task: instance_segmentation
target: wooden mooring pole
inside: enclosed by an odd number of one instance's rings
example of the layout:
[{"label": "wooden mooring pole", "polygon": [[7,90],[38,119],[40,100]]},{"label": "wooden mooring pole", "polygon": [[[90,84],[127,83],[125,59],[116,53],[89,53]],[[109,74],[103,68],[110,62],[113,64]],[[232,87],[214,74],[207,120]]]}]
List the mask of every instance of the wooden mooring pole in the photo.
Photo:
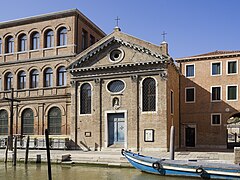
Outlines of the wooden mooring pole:
[{"label": "wooden mooring pole", "polygon": [[13,161],[13,166],[16,166],[17,154],[17,138],[15,135],[14,140],[14,148]]},{"label": "wooden mooring pole", "polygon": [[8,155],[8,148],[9,150],[8,144],[9,140],[7,138],[7,142],[5,152],[5,156],[4,163],[7,163]]},{"label": "wooden mooring pole", "polygon": [[170,159],[173,160],[174,160],[175,148],[175,130],[174,126],[171,126],[170,139]]},{"label": "wooden mooring pole", "polygon": [[48,180],[52,180],[51,166],[50,151],[50,147],[49,138],[48,129],[45,129],[45,135],[46,143],[47,157],[48,171]]},{"label": "wooden mooring pole", "polygon": [[26,146],[25,161],[25,164],[29,163],[28,162],[29,146],[30,137],[28,135],[27,139]]}]

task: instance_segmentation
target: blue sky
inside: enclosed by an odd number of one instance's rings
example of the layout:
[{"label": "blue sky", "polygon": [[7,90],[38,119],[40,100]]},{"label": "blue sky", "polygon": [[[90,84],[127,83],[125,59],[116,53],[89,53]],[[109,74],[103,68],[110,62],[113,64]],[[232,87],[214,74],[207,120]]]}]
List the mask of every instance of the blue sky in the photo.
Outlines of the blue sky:
[{"label": "blue sky", "polygon": [[169,45],[169,49],[170,55],[174,58],[194,55],[217,50],[240,50],[240,1],[238,0],[120,0],[116,1],[112,0],[10,0],[6,1],[1,1],[0,22],[4,21],[42,14],[58,11],[76,8],[78,9],[102,29],[107,34],[111,33],[116,23],[114,19],[118,16],[120,17],[119,27],[126,33],[155,44],[160,44],[162,40],[162,32],[166,30],[167,34],[166,39]]}]

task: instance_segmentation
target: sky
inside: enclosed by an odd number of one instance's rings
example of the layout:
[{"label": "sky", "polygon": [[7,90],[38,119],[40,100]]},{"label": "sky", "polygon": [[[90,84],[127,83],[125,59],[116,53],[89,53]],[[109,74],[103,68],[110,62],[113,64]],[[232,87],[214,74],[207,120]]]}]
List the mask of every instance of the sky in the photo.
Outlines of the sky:
[{"label": "sky", "polygon": [[120,17],[119,26],[123,32],[152,43],[158,45],[163,41],[162,31],[167,32],[166,41],[168,42],[170,55],[174,58],[178,58],[200,54],[218,50],[240,50],[240,0],[116,0],[29,0],[8,0],[6,1],[1,1],[0,22],[32,16],[76,8],[89,18],[107,34],[111,33],[116,25],[116,17]]}]

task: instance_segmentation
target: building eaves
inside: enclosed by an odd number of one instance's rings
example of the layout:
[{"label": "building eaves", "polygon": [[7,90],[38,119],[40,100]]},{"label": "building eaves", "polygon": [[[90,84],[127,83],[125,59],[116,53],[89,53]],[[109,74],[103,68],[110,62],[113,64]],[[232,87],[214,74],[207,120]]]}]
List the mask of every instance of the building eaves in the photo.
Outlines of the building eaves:
[{"label": "building eaves", "polygon": [[72,9],[68,10],[60,11],[58,12],[48,13],[40,15],[33,16],[22,18],[17,19],[8,21],[0,22],[0,29],[6,28],[9,27],[17,26],[26,24],[30,23],[37,22],[54,19],[67,17],[69,16],[73,16],[78,15],[80,16],[89,23],[92,27],[96,29],[100,32],[105,36],[106,34],[95,24],[82,13],[77,9]]},{"label": "building eaves", "polygon": [[240,51],[222,51],[216,50],[218,51],[215,51],[203,54],[192,56],[180,58],[176,58],[175,61],[177,62],[192,61],[203,60],[214,59],[221,58],[232,57],[236,57],[240,56]]}]

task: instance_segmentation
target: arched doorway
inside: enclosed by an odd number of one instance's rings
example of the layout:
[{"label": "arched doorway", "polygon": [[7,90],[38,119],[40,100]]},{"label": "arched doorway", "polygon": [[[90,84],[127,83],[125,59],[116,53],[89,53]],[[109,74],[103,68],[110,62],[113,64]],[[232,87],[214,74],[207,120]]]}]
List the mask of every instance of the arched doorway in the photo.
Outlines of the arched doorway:
[{"label": "arched doorway", "polygon": [[237,113],[230,117],[227,121],[227,146],[230,150],[231,149],[235,147],[240,147],[240,113]]}]

